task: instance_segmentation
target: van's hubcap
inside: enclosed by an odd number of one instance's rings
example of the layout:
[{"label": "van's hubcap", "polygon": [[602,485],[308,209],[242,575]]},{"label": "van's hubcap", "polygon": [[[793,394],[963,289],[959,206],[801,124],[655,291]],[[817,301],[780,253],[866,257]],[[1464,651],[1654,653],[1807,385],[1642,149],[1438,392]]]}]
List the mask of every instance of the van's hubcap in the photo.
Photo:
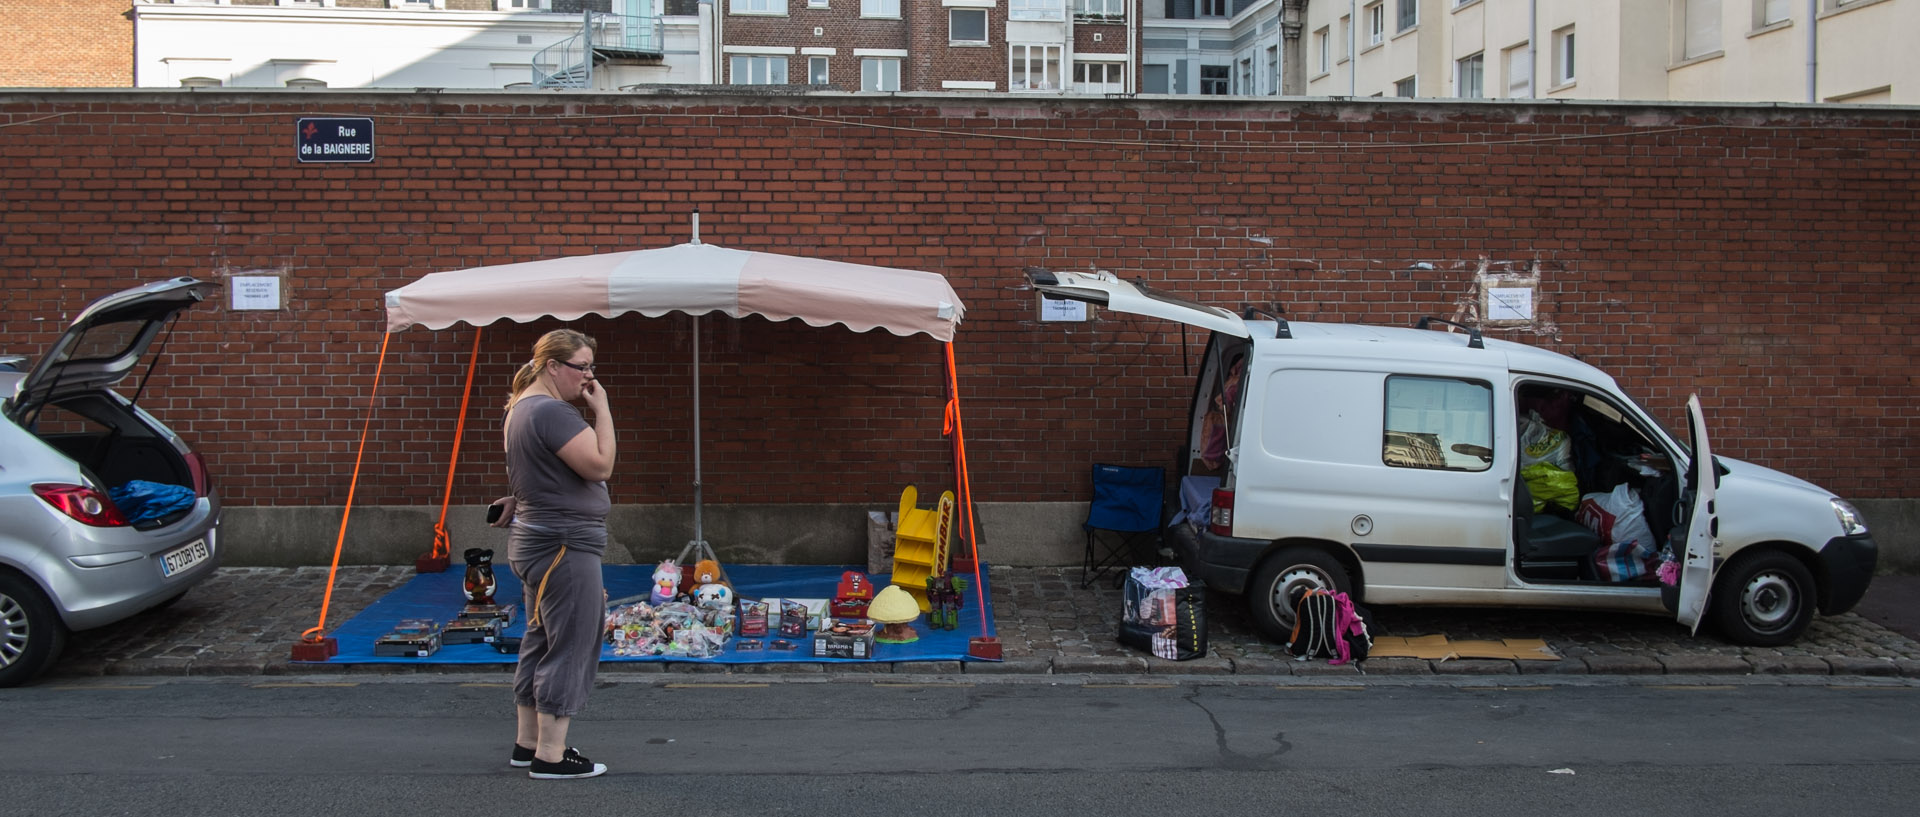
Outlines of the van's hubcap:
[{"label": "van's hubcap", "polygon": [[1324,589],[1331,590],[1333,586],[1332,580],[1315,567],[1303,564],[1290,567],[1282,572],[1274,587],[1273,602],[1278,609],[1281,621],[1291,621],[1294,611],[1301,596],[1311,589]]},{"label": "van's hubcap", "polygon": [[8,667],[21,657],[27,647],[29,635],[29,626],[26,611],[16,600],[9,596],[0,593],[0,668]]},{"label": "van's hubcap", "polygon": [[1742,589],[1740,603],[1743,616],[1754,629],[1763,632],[1773,631],[1791,622],[1796,613],[1797,594],[1793,584],[1786,576],[1769,572],[1754,576]]}]

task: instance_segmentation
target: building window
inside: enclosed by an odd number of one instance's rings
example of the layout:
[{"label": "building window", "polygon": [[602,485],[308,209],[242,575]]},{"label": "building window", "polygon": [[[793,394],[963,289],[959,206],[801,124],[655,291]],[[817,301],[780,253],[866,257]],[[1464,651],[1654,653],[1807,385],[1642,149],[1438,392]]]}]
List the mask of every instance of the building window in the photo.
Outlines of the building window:
[{"label": "building window", "polygon": [[1484,62],[1484,53],[1469,56],[1456,61],[1456,73],[1455,80],[1456,96],[1463,98],[1481,98],[1485,97],[1483,84]]},{"label": "building window", "polygon": [[1230,67],[1226,65],[1202,65],[1200,71],[1200,92],[1205,95],[1228,95],[1230,80]]},{"label": "building window", "polygon": [[1396,32],[1404,32],[1414,27],[1418,22],[1418,6],[1419,0],[1397,0],[1397,23]]},{"label": "building window", "polygon": [[950,44],[984,44],[988,43],[987,24],[987,13],[986,9],[966,8],[949,8],[949,34]]},{"label": "building window", "polygon": [[1754,0],[1754,28],[1761,28],[1787,22],[1790,17],[1790,0]]},{"label": "building window", "polygon": [[1483,381],[1395,375],[1386,378],[1382,458],[1386,466],[1467,471],[1484,471],[1491,467],[1494,453],[1492,387]]},{"label": "building window", "polygon": [[1056,45],[1009,44],[1009,91],[1052,91],[1061,89],[1061,62],[1062,46]]},{"label": "building window", "polygon": [[222,80],[215,78],[202,76],[185,78],[180,80],[180,86],[184,88],[209,87],[221,87],[223,84]]},{"label": "building window", "polygon": [[1721,51],[1721,0],[1685,0],[1679,7],[1684,17],[1681,28],[1683,33],[1678,56],[1681,60],[1694,59]]},{"label": "building window", "polygon": [[1092,94],[1124,93],[1124,64],[1116,62],[1076,62],[1074,68],[1074,90],[1079,93]]},{"label": "building window", "polygon": [[[861,17],[896,18],[901,17],[900,8],[900,0],[861,0]],[[783,3],[784,0],[776,0]]]},{"label": "building window", "polygon": [[787,59],[782,56],[758,56],[736,55],[731,57],[731,83],[738,85],[783,85],[787,83]]},{"label": "building window", "polygon": [[523,11],[544,10],[550,8],[550,0],[497,0],[496,9],[503,11]]},{"label": "building window", "polygon": [[1572,25],[1553,31],[1552,40],[1553,75],[1555,86],[1564,85],[1574,82],[1576,77],[1575,29]]},{"label": "building window", "polygon": [[730,11],[734,14],[785,14],[787,10],[786,0],[731,0]]},{"label": "building window", "polygon": [[1363,9],[1368,21],[1369,39],[1369,45],[1378,45],[1384,42],[1384,6],[1377,2]]},{"label": "building window", "polygon": [[1278,46],[1270,46],[1266,50],[1264,63],[1263,76],[1268,82],[1268,95],[1277,95],[1281,92],[1279,51]]},{"label": "building window", "polygon": [[1530,46],[1525,44],[1506,49],[1503,53],[1506,81],[1506,97],[1519,99],[1532,97],[1532,60]]},{"label": "building window", "polygon": [[323,80],[315,78],[294,78],[286,81],[285,86],[289,88],[310,89],[320,89],[328,87],[327,83]]},{"label": "building window", "polygon": [[1410,98],[1415,97],[1417,93],[1417,76],[1410,76],[1395,82],[1395,96],[1399,97]]},{"label": "building window", "polygon": [[1008,17],[1012,20],[1064,20],[1064,0],[1008,0]]},{"label": "building window", "polygon": [[1339,37],[1339,59],[1344,62],[1351,58],[1352,44],[1352,16],[1344,15],[1340,18]]},{"label": "building window", "polygon": [[1163,64],[1147,64],[1142,66],[1142,92],[1150,94],[1166,94],[1172,92],[1170,77],[1170,66]]},{"label": "building window", "polygon": [[1124,18],[1126,5],[1125,0],[1074,0],[1074,5],[1076,16],[1082,17],[1106,19],[1119,19]]},{"label": "building window", "polygon": [[1314,32],[1313,42],[1316,53],[1317,67],[1317,74],[1325,74],[1330,72],[1331,61],[1330,48],[1330,30],[1324,27]]},{"label": "building window", "polygon": [[862,58],[862,79],[861,90],[868,92],[896,92],[900,90],[900,58]]},{"label": "building window", "polygon": [[825,86],[829,84],[829,70],[830,60],[828,56],[808,56],[808,84],[815,86]]},{"label": "building window", "polygon": [[1229,5],[1228,0],[1199,0],[1199,17],[1224,17],[1229,16]]}]

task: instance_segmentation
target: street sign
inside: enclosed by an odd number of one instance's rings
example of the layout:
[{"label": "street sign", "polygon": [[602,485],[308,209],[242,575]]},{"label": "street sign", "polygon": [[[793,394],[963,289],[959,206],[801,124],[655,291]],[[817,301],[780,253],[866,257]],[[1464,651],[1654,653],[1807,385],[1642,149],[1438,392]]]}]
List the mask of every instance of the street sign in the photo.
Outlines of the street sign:
[{"label": "street sign", "polygon": [[373,139],[373,121],[369,118],[300,118],[297,122],[297,153],[299,162],[370,162],[374,160]]}]

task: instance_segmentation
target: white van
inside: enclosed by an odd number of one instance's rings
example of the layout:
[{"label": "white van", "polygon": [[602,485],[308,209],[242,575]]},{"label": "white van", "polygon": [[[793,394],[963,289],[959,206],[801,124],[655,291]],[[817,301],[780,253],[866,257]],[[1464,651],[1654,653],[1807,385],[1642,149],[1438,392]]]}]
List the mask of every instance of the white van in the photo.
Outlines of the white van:
[{"label": "white van", "polygon": [[[1735,643],[1775,646],[1795,640],[1819,611],[1832,615],[1849,611],[1865,593],[1877,562],[1877,545],[1852,505],[1813,484],[1758,465],[1711,455],[1697,397],[1688,401],[1688,440],[1672,438],[1604,372],[1566,355],[1487,337],[1470,327],[1410,328],[1292,322],[1270,315],[1241,317],[1101,273],[1033,272],[1033,287],[1051,297],[1087,301],[1117,312],[1174,320],[1210,331],[1177,470],[1182,513],[1168,537],[1184,569],[1217,590],[1245,595],[1254,620],[1269,638],[1286,639],[1296,599],[1311,586],[1345,591],[1370,604],[1588,608],[1672,615],[1693,631],[1708,617]],[[1599,520],[1630,522],[1637,514],[1648,530],[1611,544],[1594,530]]]}]

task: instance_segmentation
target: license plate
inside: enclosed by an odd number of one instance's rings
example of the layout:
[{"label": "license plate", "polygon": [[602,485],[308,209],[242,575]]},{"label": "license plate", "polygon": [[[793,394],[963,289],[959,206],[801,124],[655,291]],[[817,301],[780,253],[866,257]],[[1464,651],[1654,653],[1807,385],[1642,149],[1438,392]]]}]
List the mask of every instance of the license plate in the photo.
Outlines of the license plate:
[{"label": "license plate", "polygon": [[162,564],[163,576],[171,576],[207,560],[210,553],[205,539],[200,539],[162,555]]}]

